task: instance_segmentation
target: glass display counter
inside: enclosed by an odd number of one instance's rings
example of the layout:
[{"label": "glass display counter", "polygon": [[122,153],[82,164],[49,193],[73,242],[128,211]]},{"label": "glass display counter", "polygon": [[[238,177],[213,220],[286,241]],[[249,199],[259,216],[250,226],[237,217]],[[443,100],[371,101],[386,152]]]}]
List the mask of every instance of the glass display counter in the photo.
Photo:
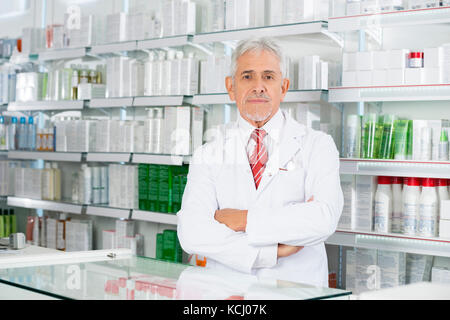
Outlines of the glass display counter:
[{"label": "glass display counter", "polygon": [[[7,288],[14,292],[20,289],[50,298],[63,299],[126,300],[261,300],[290,300],[348,298],[352,292],[342,290],[316,287],[297,283],[272,279],[259,279],[255,276],[227,270],[203,268],[173,263],[121,253],[116,255],[112,250],[99,250],[99,251],[47,254],[45,257],[0,264],[0,284],[4,289],[1,297],[5,297]],[[15,299],[12,293],[11,299]]]}]

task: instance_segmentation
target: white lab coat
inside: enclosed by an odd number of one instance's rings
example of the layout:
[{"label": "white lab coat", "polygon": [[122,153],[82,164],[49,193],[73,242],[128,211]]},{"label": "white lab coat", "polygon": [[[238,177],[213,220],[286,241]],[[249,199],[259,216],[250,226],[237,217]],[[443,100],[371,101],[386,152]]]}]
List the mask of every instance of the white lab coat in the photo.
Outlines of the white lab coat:
[{"label": "white lab coat", "polygon": [[[186,252],[203,255],[208,258],[207,266],[212,267],[217,263],[242,272],[255,274],[259,277],[268,277],[326,287],[328,286],[328,267],[324,241],[335,231],[343,206],[343,197],[340,185],[339,170],[339,155],[332,138],[324,133],[310,129],[292,119],[287,113],[283,113],[286,120],[281,139],[270,156],[258,189],[256,190],[244,143],[240,137],[236,122],[218,128],[215,139],[196,150],[192,158],[189,170],[188,179],[182,202],[182,207],[178,214],[178,236],[182,247]],[[235,232],[214,219],[215,210],[225,208],[248,210],[246,232]],[[301,251],[288,257],[276,259],[278,243],[305,247]],[[313,196],[315,201],[305,202]]]}]

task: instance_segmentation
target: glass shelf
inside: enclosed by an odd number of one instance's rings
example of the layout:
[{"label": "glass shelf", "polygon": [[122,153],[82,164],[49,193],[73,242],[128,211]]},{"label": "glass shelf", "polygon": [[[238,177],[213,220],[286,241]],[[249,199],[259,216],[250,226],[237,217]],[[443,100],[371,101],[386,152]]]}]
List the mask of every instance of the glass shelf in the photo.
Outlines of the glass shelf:
[{"label": "glass shelf", "polygon": [[86,54],[86,48],[82,47],[83,48],[69,48],[59,49],[47,50],[39,53],[38,56],[38,61],[40,62],[56,60],[72,59],[83,58]]},{"label": "glass shelf", "polygon": [[8,159],[21,160],[35,160],[39,159],[49,161],[55,161],[76,162],[82,162],[82,153],[76,152],[50,152],[28,151],[8,151]]},{"label": "glass shelf", "polygon": [[[95,251],[90,252],[92,261],[80,253],[64,253],[53,257],[51,262],[36,261],[33,265],[13,267],[0,266],[0,282],[34,292],[61,299],[134,300],[224,300],[233,296],[246,300],[275,299],[292,300],[298,300],[344,298],[352,292],[336,289],[316,287],[292,282],[272,279],[259,279],[255,276],[241,273],[235,271],[196,267],[141,257],[123,255],[116,258],[110,258],[105,255],[106,250],[102,250],[95,256]],[[80,277],[74,286],[73,277],[77,273]]]},{"label": "glass shelf", "polygon": [[443,101],[450,100],[450,84],[439,84],[435,85],[413,85],[391,86],[352,87],[337,87],[329,89],[329,103],[354,102],[371,102],[394,101]]},{"label": "glass shelf", "polygon": [[62,110],[66,111],[67,110],[80,110],[84,108],[85,102],[82,100],[59,100],[57,101],[42,101],[20,102],[13,102],[9,103],[7,110],[10,111],[48,111],[53,110],[57,111]]},{"label": "glass shelf", "polygon": [[405,26],[412,25],[433,24],[450,23],[450,7],[446,7],[429,8],[410,10],[406,10],[387,12],[383,12],[371,14],[365,14],[352,16],[336,17],[330,17],[328,28],[330,32],[343,32],[360,30],[374,28],[379,28]]},{"label": "glass shelf", "polygon": [[146,211],[138,210],[133,210],[131,219],[133,220],[144,221],[173,225],[177,225],[178,221],[177,216],[176,214],[163,213]]},{"label": "glass shelf", "polygon": [[108,217],[112,218],[121,219],[129,219],[130,217],[131,209],[118,208],[114,208],[106,206],[96,205],[88,205],[87,207],[86,214],[89,215]]},{"label": "glass shelf", "polygon": [[106,108],[129,107],[133,106],[133,97],[126,97],[124,98],[99,98],[91,99],[88,104],[89,109],[90,108]]},{"label": "glass shelf", "polygon": [[131,153],[122,153],[102,152],[88,152],[86,157],[86,161],[89,162],[123,162],[127,163],[130,162],[131,157]]},{"label": "glass shelf", "polygon": [[283,25],[268,26],[231,30],[226,30],[215,32],[196,34],[193,38],[193,43],[201,44],[202,43],[208,43],[241,40],[254,37],[256,33],[260,33],[268,37],[276,37],[311,34],[322,34],[323,31],[326,30],[327,22],[323,21],[311,21],[309,22],[302,22]]},{"label": "glass shelf", "polygon": [[340,174],[359,175],[388,176],[403,177],[432,178],[450,179],[450,161],[445,162],[435,161],[396,160],[390,160],[352,159],[340,158]]},{"label": "glass shelf", "polygon": [[189,163],[191,156],[168,155],[153,154],[133,153],[131,162],[137,164],[141,163],[144,164],[149,164],[168,165],[181,166],[184,164]]},{"label": "glass shelf", "polygon": [[450,257],[450,239],[439,238],[435,237],[427,237],[413,236],[391,233],[382,233],[363,231],[343,230],[338,230],[326,240],[326,244],[354,247],[402,252],[446,257]]},{"label": "glass shelf", "polygon": [[67,202],[62,201],[62,202],[42,200],[38,200],[11,196],[7,196],[7,206],[26,208],[31,209],[40,209],[52,211],[58,211],[76,214],[82,214],[83,205],[79,204],[75,204]]}]

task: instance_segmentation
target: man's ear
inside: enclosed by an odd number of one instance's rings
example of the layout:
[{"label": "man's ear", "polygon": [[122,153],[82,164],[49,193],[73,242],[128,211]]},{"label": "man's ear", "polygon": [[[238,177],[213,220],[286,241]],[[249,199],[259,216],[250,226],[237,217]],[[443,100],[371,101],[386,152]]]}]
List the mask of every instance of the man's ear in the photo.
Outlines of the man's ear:
[{"label": "man's ear", "polygon": [[235,101],[235,96],[233,84],[233,80],[231,76],[227,76],[225,80],[226,89],[227,89],[229,96],[232,101]]},{"label": "man's ear", "polygon": [[288,91],[290,84],[290,80],[286,78],[284,78],[282,82],[282,87],[281,85],[282,93],[281,101],[283,101]]}]

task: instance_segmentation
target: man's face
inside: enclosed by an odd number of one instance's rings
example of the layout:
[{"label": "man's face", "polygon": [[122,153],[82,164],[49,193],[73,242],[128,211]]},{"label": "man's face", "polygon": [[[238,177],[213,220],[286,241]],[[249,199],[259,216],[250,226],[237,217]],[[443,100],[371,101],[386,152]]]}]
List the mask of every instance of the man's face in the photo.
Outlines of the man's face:
[{"label": "man's face", "polygon": [[256,127],[262,127],[278,111],[280,104],[284,98],[289,87],[289,80],[282,78],[279,59],[272,53],[264,50],[260,51],[255,50],[247,52],[238,58],[234,82],[231,77],[226,77],[226,86],[231,100],[235,101],[242,117]]}]

